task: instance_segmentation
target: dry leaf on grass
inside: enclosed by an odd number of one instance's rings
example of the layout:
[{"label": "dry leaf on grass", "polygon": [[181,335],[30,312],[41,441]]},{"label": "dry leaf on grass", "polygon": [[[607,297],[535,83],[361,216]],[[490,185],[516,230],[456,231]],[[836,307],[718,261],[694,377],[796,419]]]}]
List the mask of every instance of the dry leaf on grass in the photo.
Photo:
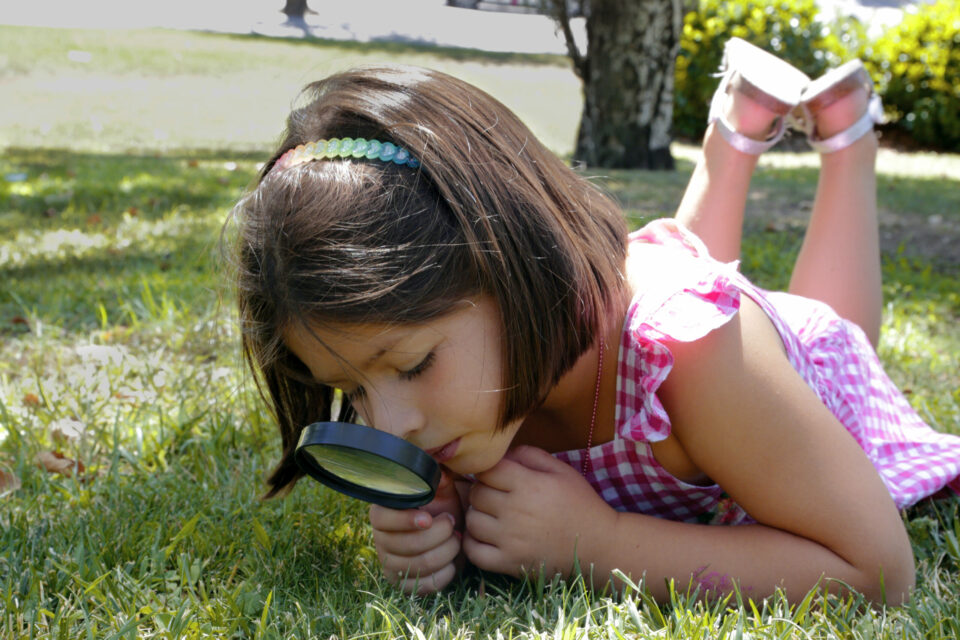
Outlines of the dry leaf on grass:
[{"label": "dry leaf on grass", "polygon": [[36,458],[37,465],[48,472],[71,476],[85,471],[84,463],[65,457],[62,453],[51,451],[45,451],[39,453]]},{"label": "dry leaf on grass", "polygon": [[0,497],[18,490],[21,486],[21,482],[18,476],[9,470],[4,466],[0,465]]}]

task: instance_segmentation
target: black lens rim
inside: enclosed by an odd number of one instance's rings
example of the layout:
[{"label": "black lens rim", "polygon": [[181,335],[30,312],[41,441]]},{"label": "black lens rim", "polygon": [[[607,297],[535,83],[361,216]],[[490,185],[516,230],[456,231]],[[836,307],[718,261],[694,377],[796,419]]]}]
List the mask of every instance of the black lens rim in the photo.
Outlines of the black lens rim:
[{"label": "black lens rim", "polygon": [[[362,425],[343,422],[317,422],[306,426],[302,431],[295,453],[295,461],[303,472],[325,485],[346,495],[390,508],[399,509],[415,508],[426,504],[433,500],[442,474],[438,463],[420,448],[390,434]],[[331,445],[354,449],[379,456],[390,462],[404,467],[419,477],[429,488],[428,492],[411,495],[400,495],[361,486],[336,476],[317,464],[306,448],[313,445]]]}]

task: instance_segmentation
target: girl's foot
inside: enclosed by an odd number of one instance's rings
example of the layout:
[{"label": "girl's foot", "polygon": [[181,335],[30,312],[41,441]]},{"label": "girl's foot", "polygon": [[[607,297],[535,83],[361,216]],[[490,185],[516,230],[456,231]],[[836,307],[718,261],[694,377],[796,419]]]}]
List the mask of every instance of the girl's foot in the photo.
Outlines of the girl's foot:
[{"label": "girl's foot", "polygon": [[882,121],[882,105],[879,98],[873,91],[873,85],[868,73],[859,60],[854,60],[834,69],[810,84],[804,92],[800,102],[792,117],[792,124],[806,133],[811,146],[822,153],[831,153],[847,147],[874,129],[874,124]]},{"label": "girl's foot", "polygon": [[745,154],[758,155],[778,142],[785,132],[787,117],[799,103],[803,91],[810,79],[794,67],[771,54],[739,38],[733,38],[725,44],[722,79],[712,99],[708,123],[714,123],[728,144]]}]

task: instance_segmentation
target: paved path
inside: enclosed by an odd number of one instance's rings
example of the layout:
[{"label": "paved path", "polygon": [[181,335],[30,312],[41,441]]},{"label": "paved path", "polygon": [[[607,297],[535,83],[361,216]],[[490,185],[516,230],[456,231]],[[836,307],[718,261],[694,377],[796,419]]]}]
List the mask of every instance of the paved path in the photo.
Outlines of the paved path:
[{"label": "paved path", "polygon": [[[0,24],[94,28],[132,28],[155,27],[300,38],[307,36],[340,40],[416,42],[496,51],[566,53],[565,43],[550,19],[545,16],[469,10],[446,6],[444,0],[309,0],[309,6],[317,12],[299,24],[291,24],[281,12],[284,0],[0,0]],[[875,29],[900,20],[902,0],[819,0],[827,13],[836,11],[859,16]],[[585,41],[583,20],[574,20],[575,35],[582,46]]]}]

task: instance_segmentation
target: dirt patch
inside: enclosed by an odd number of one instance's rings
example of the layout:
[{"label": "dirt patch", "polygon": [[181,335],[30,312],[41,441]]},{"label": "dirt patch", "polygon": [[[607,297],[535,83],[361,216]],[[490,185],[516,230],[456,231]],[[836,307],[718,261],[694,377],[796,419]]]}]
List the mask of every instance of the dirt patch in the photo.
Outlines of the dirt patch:
[{"label": "dirt patch", "polygon": [[902,246],[905,255],[925,258],[943,267],[954,268],[960,267],[960,222],[937,215],[927,217],[907,214],[880,213],[880,229],[881,251],[885,254],[897,254]]},{"label": "dirt patch", "polygon": [[[881,210],[879,214],[880,253],[890,257],[900,255],[919,258],[932,262],[939,270],[957,270],[960,266],[960,221],[939,215],[925,216],[914,214],[893,213]],[[794,230],[802,234],[809,222],[809,208],[777,211],[771,208],[764,211],[756,210],[748,211],[746,223],[751,229],[771,232]]]}]

